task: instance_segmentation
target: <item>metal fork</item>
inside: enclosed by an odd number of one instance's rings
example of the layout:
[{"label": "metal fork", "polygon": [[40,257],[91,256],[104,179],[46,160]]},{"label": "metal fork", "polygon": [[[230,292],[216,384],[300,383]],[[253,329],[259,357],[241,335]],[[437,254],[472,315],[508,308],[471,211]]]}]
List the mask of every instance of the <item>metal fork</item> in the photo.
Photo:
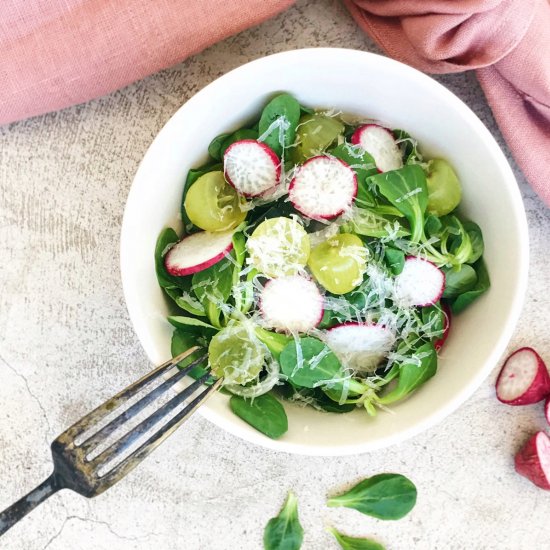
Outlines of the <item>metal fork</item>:
[{"label": "metal fork", "polygon": [[[140,423],[93,457],[93,451],[99,449],[116,430],[120,429],[141,411],[158,399],[205,359],[204,355],[176,372],[94,433],[93,428],[114,411],[166,374],[174,367],[200,348],[193,347],[156,368],[151,372],[123,390],[74,424],[53,441],[51,448],[54,466],[53,473],[37,487],[5,510],[0,513],[0,536],[38,505],[61,489],[67,488],[89,498],[100,494],[120,480],[134,468],[183,423],[221,384],[221,379],[206,387],[181,410],[150,435],[148,439],[111,468],[109,463],[115,461],[137,441],[195,393],[211,377],[209,372],[183,389]],[[77,441],[83,437],[87,438],[82,442]]]}]

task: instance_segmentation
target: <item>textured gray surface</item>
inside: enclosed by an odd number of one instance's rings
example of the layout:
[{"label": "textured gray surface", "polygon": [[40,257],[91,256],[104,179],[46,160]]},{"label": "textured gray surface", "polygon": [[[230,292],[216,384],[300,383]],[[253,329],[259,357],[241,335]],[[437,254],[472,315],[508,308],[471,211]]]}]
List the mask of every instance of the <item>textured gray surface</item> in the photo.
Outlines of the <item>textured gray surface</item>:
[{"label": "textured gray surface", "polygon": [[[182,103],[210,81],[242,63],[273,52],[308,46],[341,46],[376,52],[375,46],[358,29],[337,1],[303,1],[277,18],[215,46],[185,62],[96,101],[0,129],[0,372],[0,509],[30,489],[50,473],[49,441],[73,421],[150,368],[133,332],[125,309],[118,269],[118,241],[124,203],[137,165],[155,134]],[[246,444],[196,416],[121,484],[90,502],[70,492],[59,493],[0,539],[0,547],[12,550],[212,549],[259,549],[264,523],[277,512],[288,489],[296,491],[305,532],[304,550],[337,548],[323,528],[330,523],[351,534],[372,535],[394,550],[507,549],[550,548],[550,496],[513,473],[512,455],[529,433],[544,426],[541,407],[507,408],[493,398],[494,372],[473,397],[448,419],[413,440],[373,454],[344,458],[308,458],[275,453]],[[531,235],[531,272],[525,308],[510,347],[531,343],[549,360],[550,276],[546,263],[550,252],[550,214],[513,165],[525,200]],[[324,496],[346,484],[382,471],[397,471],[409,475],[419,487],[419,502],[413,513],[399,522],[380,522],[350,510],[327,509]],[[502,145],[501,137],[473,73],[437,77],[474,110]]]}]

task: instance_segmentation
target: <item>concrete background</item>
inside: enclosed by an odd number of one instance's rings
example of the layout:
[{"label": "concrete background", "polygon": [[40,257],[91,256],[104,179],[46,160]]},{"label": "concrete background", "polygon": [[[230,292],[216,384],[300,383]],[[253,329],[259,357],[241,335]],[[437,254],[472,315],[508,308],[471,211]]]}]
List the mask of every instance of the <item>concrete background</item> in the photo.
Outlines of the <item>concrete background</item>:
[{"label": "concrete background", "polygon": [[[183,102],[212,80],[236,66],[269,53],[308,46],[337,46],[378,51],[337,1],[301,0],[290,10],[267,23],[229,39],[180,64],[101,99],[59,112],[0,128],[0,509],[8,505],[51,473],[49,442],[76,419],[151,368],[130,325],[123,298],[118,266],[119,233],[126,196],[139,161],[156,133]],[[0,547],[12,550],[215,549],[259,549],[265,522],[276,513],[290,487],[297,493],[306,550],[335,549],[337,545],[323,530],[330,523],[353,535],[371,535],[392,550],[511,549],[550,548],[550,496],[514,473],[512,455],[530,433],[545,426],[541,405],[514,409],[499,404],[492,393],[496,370],[467,403],[440,425],[403,444],[367,455],[344,458],[309,458],[276,453],[246,444],[196,416],[122,483],[92,501],[67,491],[60,492],[0,539]],[[473,73],[436,77],[474,110],[504,148],[518,178],[529,219],[531,255],[529,289],[523,314],[510,347],[531,343],[550,361],[549,255],[550,213],[527,185],[507,151]],[[350,510],[325,508],[326,495],[362,478],[385,470],[406,473],[419,487],[418,505],[410,515],[398,522],[381,522]]]}]

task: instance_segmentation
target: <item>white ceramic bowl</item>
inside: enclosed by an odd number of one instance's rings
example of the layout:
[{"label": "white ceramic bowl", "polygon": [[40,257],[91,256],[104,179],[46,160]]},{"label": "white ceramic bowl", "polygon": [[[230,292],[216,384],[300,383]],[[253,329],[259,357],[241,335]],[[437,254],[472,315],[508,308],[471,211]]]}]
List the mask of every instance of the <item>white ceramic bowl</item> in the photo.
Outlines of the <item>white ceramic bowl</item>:
[{"label": "white ceramic bowl", "polygon": [[133,182],[124,215],[121,239],[121,267],[124,292],[130,316],[140,341],[152,362],[158,364],[170,357],[171,326],[164,320],[167,310],[165,299],[156,281],[153,254],[157,236],[165,226],[181,227],[178,217],[183,184],[188,170],[204,162],[209,141],[218,134],[235,129],[259,114],[262,108],[276,92],[288,91],[306,106],[332,108],[385,121],[389,126],[404,128],[418,139],[425,155],[447,158],[456,169],[463,185],[462,211],[482,226],[486,247],[485,256],[492,283],[490,291],[453,321],[453,329],[442,354],[438,374],[406,401],[395,406],[393,414],[381,412],[374,420],[361,411],[340,415],[323,413],[285,403],[290,429],[280,440],[270,440],[230,412],[226,395],[218,394],[199,410],[202,415],[224,429],[246,440],[277,450],[314,455],[343,455],[365,452],[403,441],[446,417],[468,398],[487,376],[504,351],[519,316],[526,287],[528,260],[528,237],[525,213],[515,179],[503,154],[487,129],[471,110],[448,90],[427,76],[403,64],[375,54],[343,49],[306,49],[286,52],[259,59],[233,70],[204,88],[179,109],[160,132],[145,155]]}]

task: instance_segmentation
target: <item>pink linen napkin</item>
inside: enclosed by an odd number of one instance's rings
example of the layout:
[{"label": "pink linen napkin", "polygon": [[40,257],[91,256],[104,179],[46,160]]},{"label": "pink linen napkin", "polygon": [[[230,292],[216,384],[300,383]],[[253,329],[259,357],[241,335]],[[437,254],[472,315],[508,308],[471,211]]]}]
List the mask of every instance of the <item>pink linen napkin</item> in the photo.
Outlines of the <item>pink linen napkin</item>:
[{"label": "pink linen napkin", "polygon": [[269,18],[291,5],[295,0],[153,0],[0,0],[0,124],[55,110],[101,96],[166,67],[170,66],[222,39]]},{"label": "pink linen napkin", "polygon": [[476,69],[478,78],[497,121],[514,157],[539,196],[550,206],[550,5],[548,0],[343,0],[358,23],[391,56],[426,72],[445,73]]},{"label": "pink linen napkin", "polygon": [[[116,0],[1,0],[0,13],[0,124],[58,109],[103,95],[156,71],[174,64],[216,42],[271,17],[292,4],[295,0]],[[441,73],[475,69],[496,119],[517,161],[539,195],[550,205],[550,8],[547,0],[343,0],[356,20],[390,55],[427,72]]]}]

